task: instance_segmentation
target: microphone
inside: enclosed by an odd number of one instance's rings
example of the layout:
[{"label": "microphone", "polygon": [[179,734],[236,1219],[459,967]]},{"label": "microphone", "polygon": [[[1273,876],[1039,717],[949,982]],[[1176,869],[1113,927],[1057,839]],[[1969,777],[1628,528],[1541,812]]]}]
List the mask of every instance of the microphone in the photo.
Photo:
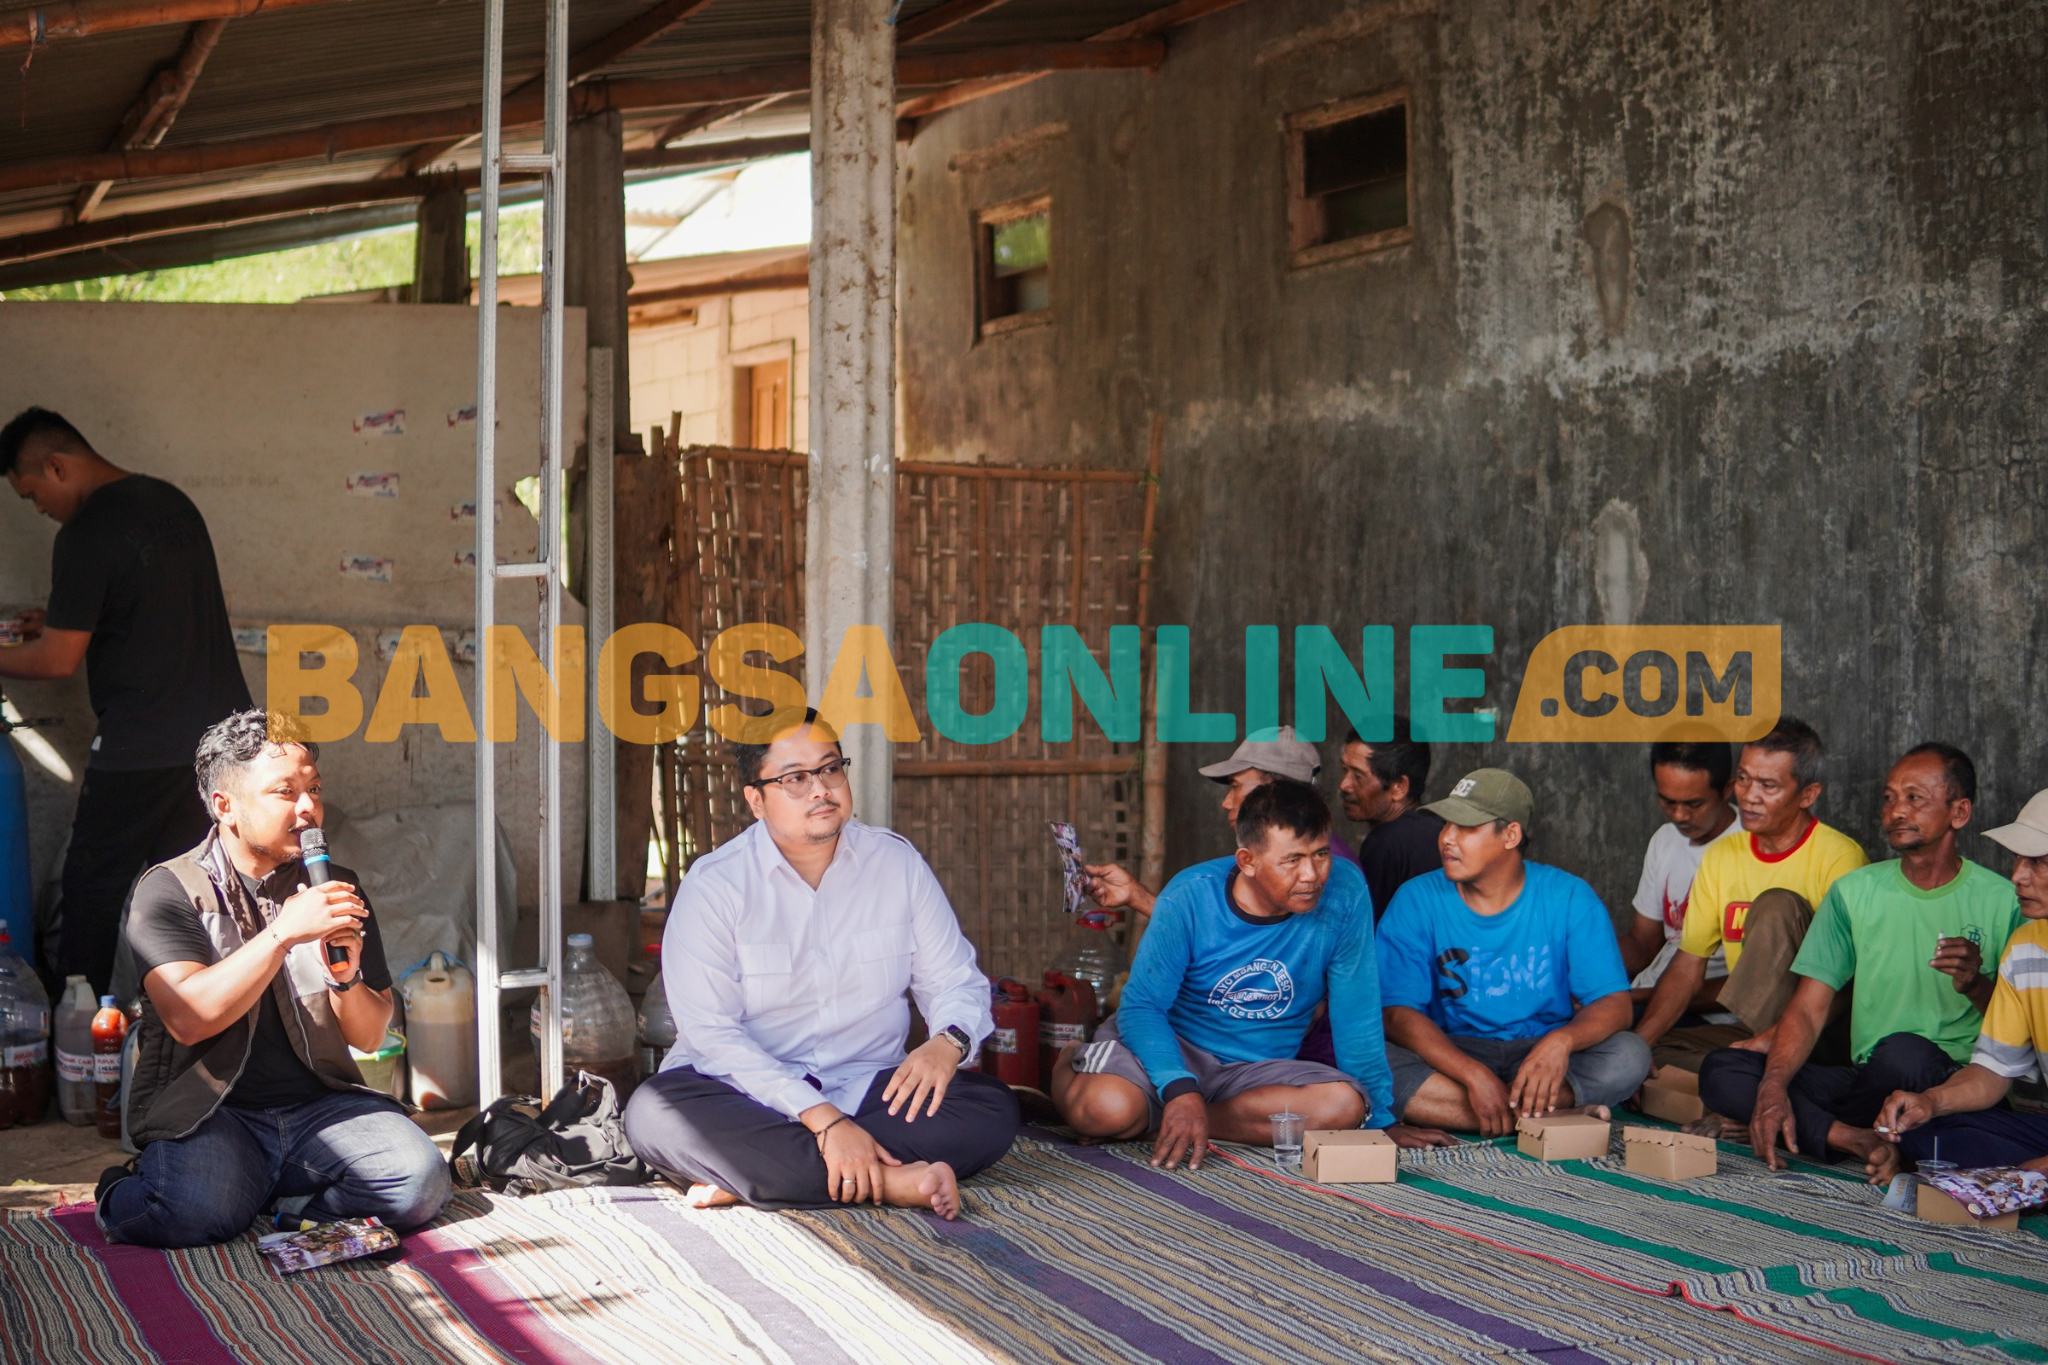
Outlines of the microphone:
[{"label": "microphone", "polygon": [[[299,833],[301,860],[306,872],[309,887],[331,880],[331,868],[324,832],[317,827],[310,827]],[[346,949],[331,943],[326,946],[326,955],[329,965],[340,965],[347,961]]]}]

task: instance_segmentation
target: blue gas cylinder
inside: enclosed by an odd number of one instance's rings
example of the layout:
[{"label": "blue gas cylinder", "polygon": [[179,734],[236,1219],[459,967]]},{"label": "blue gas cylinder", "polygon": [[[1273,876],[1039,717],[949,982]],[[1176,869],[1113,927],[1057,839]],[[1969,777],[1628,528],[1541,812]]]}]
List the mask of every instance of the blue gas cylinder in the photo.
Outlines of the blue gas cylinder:
[{"label": "blue gas cylinder", "polygon": [[30,963],[35,962],[34,921],[24,770],[12,742],[0,730],[0,925],[4,925],[11,937],[14,950]]}]

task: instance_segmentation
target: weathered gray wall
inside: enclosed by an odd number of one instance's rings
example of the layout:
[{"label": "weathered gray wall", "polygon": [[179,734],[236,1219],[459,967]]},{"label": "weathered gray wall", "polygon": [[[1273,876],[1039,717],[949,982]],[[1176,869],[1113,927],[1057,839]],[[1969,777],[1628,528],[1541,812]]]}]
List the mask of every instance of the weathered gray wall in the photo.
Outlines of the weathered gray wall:
[{"label": "weathered gray wall", "polygon": [[[1197,705],[1240,710],[1240,632],[1249,623],[1490,622],[1498,633],[1487,702],[1508,716],[1527,651],[1554,626],[1601,621],[1784,623],[1787,708],[1814,721],[1837,756],[1822,813],[1875,846],[1874,798],[1887,757],[1922,737],[1950,737],[1979,759],[1985,816],[2003,820],[2048,777],[2043,731],[2048,443],[2048,4],[2023,0],[1887,5],[1770,3],[1260,0],[1179,32],[1157,75],[1056,77],[941,118],[908,149],[902,223],[905,456],[1138,465],[1152,413],[1168,418],[1158,619],[1195,627]],[[1418,224],[1414,245],[1304,272],[1287,269],[1281,119],[1292,109],[1409,84]],[[1543,857],[1583,872],[1619,907],[1656,819],[1636,748],[1500,745],[1441,753],[1433,794],[1478,760],[1512,765],[1538,790]],[[971,213],[976,207],[1048,188],[1054,197],[1055,324],[971,345]],[[1170,864],[1222,850],[1223,832],[1194,752],[1173,755]],[[1970,850],[2002,870],[2005,856],[1976,840]]]}]

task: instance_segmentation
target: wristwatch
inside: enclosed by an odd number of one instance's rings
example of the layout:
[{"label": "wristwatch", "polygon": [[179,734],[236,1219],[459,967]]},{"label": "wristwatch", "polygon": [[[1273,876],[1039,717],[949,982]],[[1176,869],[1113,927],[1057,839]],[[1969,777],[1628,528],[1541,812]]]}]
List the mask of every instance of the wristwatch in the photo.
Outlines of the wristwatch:
[{"label": "wristwatch", "polygon": [[340,993],[354,989],[362,980],[362,974],[360,967],[347,982],[336,982],[330,974],[327,984],[330,990]]},{"label": "wristwatch", "polygon": [[963,1061],[970,1055],[972,1045],[970,1036],[958,1026],[948,1025],[933,1036],[951,1041],[958,1048]]}]

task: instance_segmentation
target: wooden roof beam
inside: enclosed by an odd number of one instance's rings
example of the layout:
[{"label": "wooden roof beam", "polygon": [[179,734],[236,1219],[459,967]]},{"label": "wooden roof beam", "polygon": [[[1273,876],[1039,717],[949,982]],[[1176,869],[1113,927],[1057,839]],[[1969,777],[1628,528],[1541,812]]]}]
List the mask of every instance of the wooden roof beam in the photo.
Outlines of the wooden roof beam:
[{"label": "wooden roof beam", "polygon": [[1008,0],[947,0],[922,14],[900,23],[897,28],[897,41],[899,45],[916,43],[969,21],[1008,2]]},{"label": "wooden roof beam", "polygon": [[[711,4],[713,0],[663,0],[571,55],[567,69],[572,85],[658,37]],[[414,150],[387,170],[386,175],[414,175],[476,140],[473,135],[454,140],[438,142]],[[545,73],[531,77],[511,91],[507,99],[529,95],[541,89]]]},{"label": "wooden roof beam", "polygon": [[[1138,40],[1156,40],[1167,31],[1242,4],[1245,0],[1174,0],[1158,9],[1089,37],[1088,43],[1111,43]],[[898,109],[899,137],[914,136],[917,121],[937,113],[1027,85],[1050,72],[1034,72],[1017,76],[972,81],[905,101]]]},{"label": "wooden roof beam", "polygon": [[692,133],[715,127],[725,122],[767,109],[788,97],[780,93],[755,100],[698,108],[672,122],[657,132],[647,145],[649,149],[664,149],[671,142]]},{"label": "wooden roof beam", "polygon": [[[317,186],[269,195],[247,196],[96,220],[0,240],[0,264],[10,264],[70,254],[92,248],[328,210],[421,198],[433,187],[447,182],[447,177],[415,177],[404,179],[380,179]],[[480,173],[471,171],[454,177],[467,190],[479,184]]]},{"label": "wooden roof beam", "polygon": [[[113,217],[0,240],[0,266],[151,238],[226,227],[269,219],[423,198],[431,189],[452,183],[467,192],[479,187],[481,171],[474,168],[442,176],[385,177],[316,186],[269,195],[239,197]],[[646,170],[737,163],[761,157],[808,150],[807,134],[648,150],[627,153],[627,170]],[[507,183],[515,183],[531,177],[507,176]]]},{"label": "wooden roof beam", "polygon": [[[899,48],[921,42],[975,18],[1010,0],[949,0],[897,26],[897,41]],[[786,97],[778,95],[750,104],[744,102],[706,110],[698,110],[677,120],[658,132],[649,145],[657,150],[682,137],[729,120],[757,112]]]},{"label": "wooden roof beam", "polygon": [[[481,128],[482,107],[468,105],[428,112],[342,122],[320,128],[173,147],[33,159],[0,165],[0,193],[56,186],[208,174],[344,155],[467,135]],[[1155,39],[1120,42],[1024,44],[936,55],[907,54],[898,61],[899,81],[912,85],[942,85],[1000,75],[1040,71],[1150,69],[1165,59],[1165,44]],[[574,87],[569,94],[572,112],[580,114],[612,109],[629,112],[717,104],[808,90],[810,74],[807,61],[673,79],[596,80]],[[543,100],[536,94],[506,100],[502,115],[507,126],[531,125],[542,119]]]},{"label": "wooden roof beam", "polygon": [[0,50],[38,47],[53,43],[145,28],[240,18],[284,10],[350,2],[346,0],[74,0],[70,3],[50,4],[0,13]]},{"label": "wooden roof beam", "polygon": [[[155,147],[162,142],[189,98],[199,76],[213,52],[228,21],[224,19],[210,19],[193,24],[176,59],[153,74],[126,113],[109,149],[117,151]],[[83,222],[93,215],[113,183],[102,180],[80,191],[70,209],[71,222]]]}]

